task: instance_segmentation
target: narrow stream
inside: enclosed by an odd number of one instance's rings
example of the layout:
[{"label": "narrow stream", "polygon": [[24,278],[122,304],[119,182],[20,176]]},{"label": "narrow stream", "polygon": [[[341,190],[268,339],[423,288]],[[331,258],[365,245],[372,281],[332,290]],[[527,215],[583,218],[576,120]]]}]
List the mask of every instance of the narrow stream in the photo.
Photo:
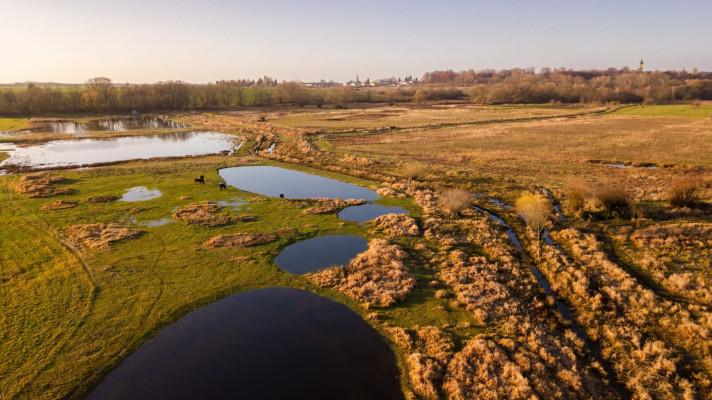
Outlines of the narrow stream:
[{"label": "narrow stream", "polygon": [[[575,320],[575,315],[568,305],[558,299],[552,289],[550,284],[546,278],[538,268],[534,262],[529,262],[530,269],[536,280],[547,296],[553,299],[558,312],[567,322],[572,331],[584,342],[584,346],[592,355],[595,359],[599,361],[610,378],[611,384],[625,398],[631,398],[630,394],[627,388],[618,381],[617,374],[608,361],[603,356],[599,345],[589,337],[583,328]],[[522,245],[513,229],[508,225],[504,219],[497,215],[481,208],[477,206],[473,206],[474,209],[488,217],[488,218],[506,229],[506,234],[524,261],[528,256],[524,251]],[[555,245],[548,232],[545,230],[542,236],[544,241],[549,245]]]}]

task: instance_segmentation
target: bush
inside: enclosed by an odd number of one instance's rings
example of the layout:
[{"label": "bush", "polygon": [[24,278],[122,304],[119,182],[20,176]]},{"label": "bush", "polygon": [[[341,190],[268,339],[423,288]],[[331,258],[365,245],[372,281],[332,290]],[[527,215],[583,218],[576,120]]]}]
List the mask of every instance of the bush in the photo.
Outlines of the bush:
[{"label": "bush", "polygon": [[605,185],[598,189],[596,196],[601,205],[609,214],[616,213],[621,215],[630,211],[631,206],[631,202],[628,195],[622,187],[614,185]]},{"label": "bush", "polygon": [[552,213],[552,205],[548,198],[541,194],[537,193],[525,192],[517,200],[515,204],[517,212],[525,221],[530,228],[534,231],[537,236],[537,241],[538,243],[542,232],[548,223]]},{"label": "bush", "polygon": [[699,199],[698,197],[698,193],[701,183],[698,179],[690,178],[680,178],[672,182],[668,195],[668,199],[673,206],[680,207],[685,207],[694,206]]},{"label": "bush", "polygon": [[426,170],[425,164],[418,162],[410,162],[405,164],[401,170],[402,175],[406,178],[411,179],[415,179],[422,178]]},{"label": "bush", "polygon": [[566,190],[566,203],[568,208],[574,212],[578,212],[582,211],[585,207],[586,200],[589,196],[589,191],[584,182],[580,180],[573,180],[568,183]]},{"label": "bush", "polygon": [[461,189],[453,188],[448,188],[444,189],[441,189],[438,194],[440,206],[445,210],[449,212],[457,212],[469,205],[472,196],[469,192]]}]

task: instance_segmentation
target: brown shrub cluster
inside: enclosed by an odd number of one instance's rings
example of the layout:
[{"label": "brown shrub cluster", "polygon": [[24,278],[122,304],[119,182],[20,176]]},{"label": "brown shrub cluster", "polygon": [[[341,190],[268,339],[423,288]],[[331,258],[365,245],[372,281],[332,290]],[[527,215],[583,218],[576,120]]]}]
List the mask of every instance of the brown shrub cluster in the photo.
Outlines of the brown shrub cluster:
[{"label": "brown shrub cluster", "polygon": [[236,234],[224,234],[213,237],[206,241],[203,245],[206,248],[231,247],[246,247],[260,245],[270,243],[277,240],[277,235],[273,234],[257,233],[240,233]]},{"label": "brown shrub cluster", "polygon": [[392,187],[388,186],[386,186],[379,188],[376,192],[379,196],[386,197],[401,198],[405,198],[406,196],[405,194]]},{"label": "brown shrub cluster", "polygon": [[334,267],[308,275],[312,280],[322,287],[332,287],[344,293],[352,299],[362,302],[367,306],[386,307],[404,299],[412,290],[416,282],[404,263],[407,255],[398,245],[390,244],[384,239],[376,239],[369,242],[368,250],[359,254],[351,261],[347,267]]},{"label": "brown shrub cluster", "polygon": [[292,203],[305,205],[309,205],[311,206],[303,211],[305,214],[314,215],[328,214],[336,212],[346,207],[365,204],[367,201],[360,199],[347,199],[343,200],[339,199],[319,198],[320,199],[298,200],[290,200]]},{"label": "brown shrub cluster", "polygon": [[504,351],[491,340],[486,338],[478,337],[470,340],[464,348],[454,356],[448,367],[443,387],[449,398],[457,400],[467,400],[474,399],[495,400],[504,398],[515,400],[527,400],[537,398],[534,392],[516,364],[508,358]]},{"label": "brown shrub cluster", "polygon": [[47,211],[66,209],[75,207],[79,204],[75,201],[67,200],[58,200],[54,201],[44,204],[41,208],[42,210]]},{"label": "brown shrub cluster", "polygon": [[439,204],[442,208],[444,210],[451,213],[457,212],[465,208],[470,204],[472,197],[469,192],[461,189],[453,188],[446,188],[440,190],[438,193]]},{"label": "brown shrub cluster", "polygon": [[223,208],[214,202],[202,202],[187,205],[179,209],[173,213],[173,218],[188,224],[195,224],[208,227],[214,227],[228,225],[238,221],[246,221],[255,219],[248,216],[237,217],[218,213]]},{"label": "brown shrub cluster", "polygon": [[70,226],[64,230],[64,233],[71,244],[75,246],[93,249],[109,249],[112,244],[116,242],[137,237],[141,234],[141,231],[123,227],[117,224],[111,224],[95,223],[93,224],[83,224]]},{"label": "brown shrub cluster", "polygon": [[420,230],[415,220],[411,217],[401,214],[387,214],[377,217],[373,222],[376,230],[380,231],[391,237],[404,236],[417,236],[420,234]]},{"label": "brown shrub cluster", "polygon": [[57,186],[67,182],[66,178],[54,175],[39,173],[41,174],[31,174],[25,175],[14,181],[10,184],[11,188],[16,192],[32,198],[42,198],[66,194],[70,194],[73,190]]},{"label": "brown shrub cluster", "polygon": [[441,398],[442,379],[449,361],[454,353],[455,346],[450,336],[440,328],[432,326],[416,326],[410,330],[399,327],[389,327],[388,331],[394,342],[408,353],[406,360],[406,366],[408,370],[408,378],[411,386],[418,398],[433,400]]},{"label": "brown shrub cluster", "polygon": [[684,177],[675,180],[672,182],[669,190],[668,199],[673,206],[680,207],[692,207],[696,205],[699,200],[699,193],[703,183],[699,179],[688,177]]}]

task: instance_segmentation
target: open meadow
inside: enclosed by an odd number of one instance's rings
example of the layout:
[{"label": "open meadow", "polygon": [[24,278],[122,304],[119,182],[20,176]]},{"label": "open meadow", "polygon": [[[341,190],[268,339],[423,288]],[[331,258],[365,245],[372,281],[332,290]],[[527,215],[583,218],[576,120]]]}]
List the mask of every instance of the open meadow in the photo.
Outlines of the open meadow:
[{"label": "open meadow", "polygon": [[[595,399],[703,399],[712,396],[712,126],[709,103],[626,107],[538,105],[484,106],[467,104],[373,105],[362,108],[277,108],[222,112],[173,113],[170,118],[184,125],[174,131],[218,131],[241,138],[239,147],[231,154],[129,161],[87,168],[13,172],[0,178],[0,399],[84,398],[116,367],[150,338],[191,311],[249,288],[298,287],[344,304],[383,336],[395,355],[401,389],[408,399],[548,398]],[[336,214],[351,204],[340,199],[297,199],[249,192],[230,182],[221,191],[224,167],[269,166],[327,177],[379,193],[374,205],[403,207],[407,215],[386,214],[364,223],[343,220]],[[286,246],[331,233],[363,236],[369,247],[347,263],[300,275],[281,269],[274,260]],[[76,135],[32,132],[2,141],[27,146],[51,140],[77,139]],[[153,135],[160,131],[146,128],[127,132],[89,132],[80,138]],[[127,190],[140,186],[160,195],[134,202],[121,201]],[[0,118],[0,130],[15,131],[31,126],[29,120]],[[545,211],[537,226],[524,199],[535,199]]]}]

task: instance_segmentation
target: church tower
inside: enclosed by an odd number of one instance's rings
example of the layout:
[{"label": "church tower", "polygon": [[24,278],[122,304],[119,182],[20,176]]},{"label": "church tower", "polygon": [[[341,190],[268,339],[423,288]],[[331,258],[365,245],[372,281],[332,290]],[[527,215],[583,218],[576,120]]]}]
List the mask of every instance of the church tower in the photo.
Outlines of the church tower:
[{"label": "church tower", "polygon": [[639,66],[639,72],[644,72],[644,61],[641,59]]}]

